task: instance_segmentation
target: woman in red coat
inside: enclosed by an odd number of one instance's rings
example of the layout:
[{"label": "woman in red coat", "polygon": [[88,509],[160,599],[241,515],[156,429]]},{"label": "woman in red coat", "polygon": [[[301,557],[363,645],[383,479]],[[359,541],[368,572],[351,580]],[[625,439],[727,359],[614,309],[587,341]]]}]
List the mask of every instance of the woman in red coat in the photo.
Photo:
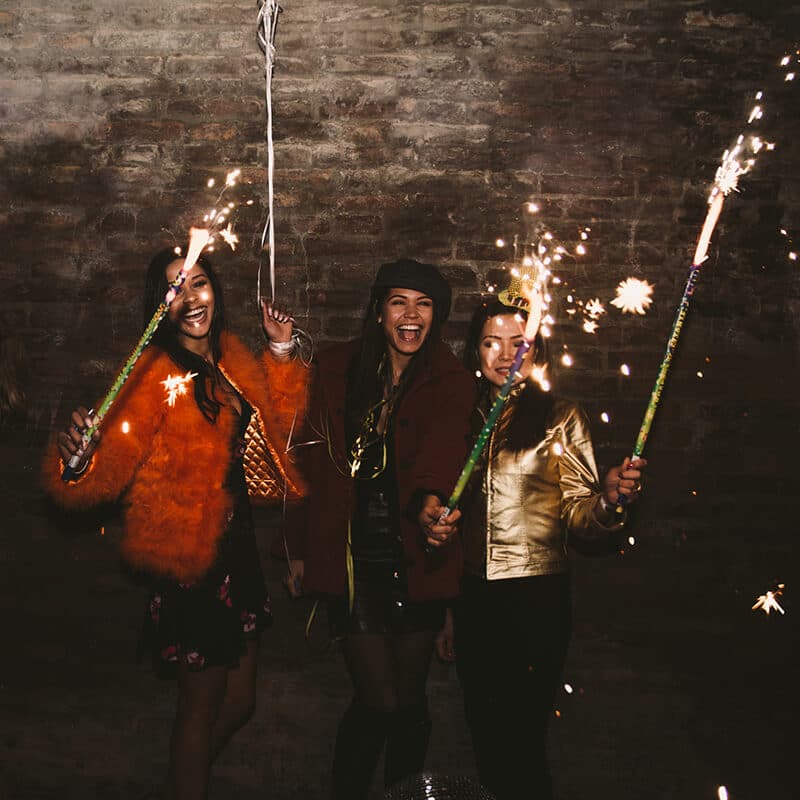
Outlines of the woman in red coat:
[{"label": "woman in red coat", "polygon": [[[90,413],[79,407],[45,464],[45,482],[50,493],[63,508],[80,509],[121,498],[126,526],[121,551],[130,565],[147,576],[152,587],[148,610],[148,633],[156,666],[178,673],[178,703],[171,741],[166,797],[204,799],[211,763],[231,736],[252,715],[255,699],[258,638],[271,619],[267,593],[258,557],[243,463],[261,466],[261,477],[270,478],[277,493],[297,494],[300,483],[283,456],[292,422],[306,391],[306,369],[290,358],[292,325],[288,315],[262,307],[262,323],[272,352],[257,359],[235,336],[225,331],[222,288],[206,257],[199,258],[103,422],[103,435],[90,443],[77,466],[78,480],[66,484],[61,478],[63,464],[79,451],[83,431],[91,424]],[[149,267],[145,296],[145,318],[149,321],[184,262],[171,248],[158,253]]]},{"label": "woman in red coat", "polygon": [[297,591],[299,578],[305,591],[325,596],[334,634],[340,639],[355,695],[338,728],[332,777],[334,800],[358,800],[367,796],[375,766],[386,744],[385,785],[422,770],[430,732],[426,693],[426,681],[436,633],[442,622],[446,600],[457,595],[461,560],[458,544],[434,553],[426,552],[423,527],[452,532],[457,512],[440,524],[430,511],[445,501],[463,463],[475,384],[440,338],[440,328],[450,309],[450,288],[434,266],[404,259],[379,268],[359,339],[334,347],[320,356],[313,379],[305,442],[300,441],[309,495],[290,523],[290,542],[294,549],[290,590]]}]

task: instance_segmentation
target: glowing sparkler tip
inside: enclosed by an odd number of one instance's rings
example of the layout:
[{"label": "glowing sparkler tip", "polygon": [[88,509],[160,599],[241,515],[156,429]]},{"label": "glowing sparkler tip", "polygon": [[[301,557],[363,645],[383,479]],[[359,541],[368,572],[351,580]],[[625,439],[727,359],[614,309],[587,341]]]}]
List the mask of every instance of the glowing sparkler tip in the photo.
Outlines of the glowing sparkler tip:
[{"label": "glowing sparkler tip", "polygon": [[728,800],[728,794],[727,790],[725,786],[719,786],[717,792],[718,796],[718,800]]}]

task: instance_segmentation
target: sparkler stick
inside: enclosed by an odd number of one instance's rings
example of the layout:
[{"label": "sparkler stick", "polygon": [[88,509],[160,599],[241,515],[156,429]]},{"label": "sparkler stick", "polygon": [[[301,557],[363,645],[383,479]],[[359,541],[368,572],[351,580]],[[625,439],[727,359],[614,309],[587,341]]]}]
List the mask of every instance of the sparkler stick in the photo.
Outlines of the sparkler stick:
[{"label": "sparkler stick", "polygon": [[75,480],[77,468],[94,433],[98,430],[103,419],[111,407],[122,387],[130,375],[136,363],[166,314],[170,305],[210,238],[210,230],[190,228],[190,242],[184,263],[175,279],[170,285],[163,300],[147,325],[140,339],[131,353],[93,417],[91,425],[83,432],[81,445],[77,452],[72,456],[62,472],[62,479],[66,482]]},{"label": "sparkler stick", "polygon": [[[702,263],[707,259],[707,252],[713,232],[720,216],[726,196],[732,191],[737,190],[738,178],[749,171],[755,162],[754,157],[741,160],[744,151],[748,149],[755,155],[763,148],[764,142],[753,135],[747,143],[744,136],[740,134],[734,147],[723,154],[722,162],[715,175],[715,181],[708,198],[709,207],[701,231],[687,279],[659,369],[633,450],[631,462],[641,457],[650,431],[672,361],[689,308]],[[748,122],[761,118],[761,106],[755,106],[750,115]],[[616,508],[617,514],[622,512],[627,498],[620,494]],[[755,96],[760,99],[760,92]]]}]

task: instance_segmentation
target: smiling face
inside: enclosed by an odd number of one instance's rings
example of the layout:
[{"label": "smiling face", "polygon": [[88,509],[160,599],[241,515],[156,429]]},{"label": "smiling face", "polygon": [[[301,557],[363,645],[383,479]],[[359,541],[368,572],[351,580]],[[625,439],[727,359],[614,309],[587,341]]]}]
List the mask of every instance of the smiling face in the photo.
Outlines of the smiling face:
[{"label": "smiling face", "polygon": [[[215,295],[208,275],[200,264],[195,263],[168,310],[168,317],[175,327],[179,341],[186,349],[205,354],[208,350],[208,340],[215,309]],[[178,258],[166,267],[166,276],[168,283],[174,281],[184,261]]]},{"label": "smiling face", "polygon": [[[524,321],[519,321],[512,311],[507,314],[499,314],[486,320],[483,326],[478,344],[478,353],[480,369],[484,377],[496,388],[501,388],[507,377],[516,352],[523,339]],[[514,381],[515,385],[531,375],[531,350],[526,355],[518,372],[519,376]]]},{"label": "smiling face", "polygon": [[391,288],[380,307],[378,322],[382,328],[388,344],[390,357],[394,363],[405,365],[411,357],[419,351],[431,330],[434,314],[433,300],[427,295],[415,290],[403,288]]}]

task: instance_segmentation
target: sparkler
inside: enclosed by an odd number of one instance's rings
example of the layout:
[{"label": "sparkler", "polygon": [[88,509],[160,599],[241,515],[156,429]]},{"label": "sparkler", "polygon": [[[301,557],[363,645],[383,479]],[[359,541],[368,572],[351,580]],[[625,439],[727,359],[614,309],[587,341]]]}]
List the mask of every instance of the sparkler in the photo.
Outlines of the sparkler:
[{"label": "sparkler", "polygon": [[[227,173],[225,184],[221,191],[214,208],[204,215],[205,228],[190,228],[190,239],[183,265],[169,287],[162,301],[151,318],[139,340],[94,414],[90,414],[91,424],[83,431],[81,445],[64,468],[61,478],[66,482],[74,481],[77,476],[76,470],[92,437],[97,431],[141,355],[165,316],[171,304],[203,250],[213,242],[215,235],[220,234],[233,248],[237,239],[232,231],[229,215],[234,207],[234,203],[228,203],[217,209],[227,188],[234,185],[240,174],[239,169]],[[221,227],[226,224],[226,235],[221,233]],[[182,391],[176,390],[179,395],[185,393],[185,386]],[[212,188],[214,181],[210,180],[207,185]],[[176,251],[176,259],[180,255]]]},{"label": "sparkler", "polygon": [[[740,135],[731,149],[725,151],[708,197],[708,211],[698,241],[683,294],[673,323],[667,345],[633,450],[631,461],[641,458],[679,339],[699,274],[700,267],[707,258],[707,251],[714,230],[722,210],[725,198],[732,191],[737,191],[739,177],[749,172],[755,162],[755,156],[765,145],[759,137]],[[756,104],[748,117],[748,125],[763,115],[762,106]],[[621,494],[616,509],[621,514],[625,503],[625,497]],[[756,101],[761,101],[762,93],[757,92]],[[766,144],[767,149],[773,149],[773,145]]]},{"label": "sparkler", "polygon": [[[265,91],[267,122],[267,167],[268,215],[261,241],[262,250],[268,237],[269,250],[271,299],[274,303],[275,295],[275,236],[274,213],[274,153],[272,119],[272,82],[275,52],[274,42],[280,8],[276,0],[259,0],[259,8],[257,18],[257,39],[265,57],[264,67],[265,73]],[[257,303],[261,297],[261,266],[260,263],[257,278]]]}]

